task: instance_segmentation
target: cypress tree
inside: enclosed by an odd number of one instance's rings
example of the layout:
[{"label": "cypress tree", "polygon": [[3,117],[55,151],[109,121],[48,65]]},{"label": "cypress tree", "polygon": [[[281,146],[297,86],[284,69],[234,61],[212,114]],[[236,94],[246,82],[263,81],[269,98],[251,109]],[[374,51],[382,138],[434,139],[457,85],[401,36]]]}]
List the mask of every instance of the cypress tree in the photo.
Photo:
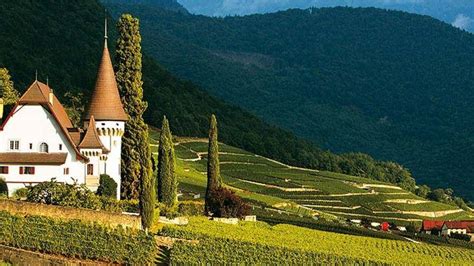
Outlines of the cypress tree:
[{"label": "cypress tree", "polygon": [[149,137],[148,128],[142,117],[147,107],[147,103],[143,101],[143,96],[141,38],[139,30],[139,20],[128,14],[124,14],[120,18],[118,22],[119,37],[117,41],[116,52],[117,71],[116,72],[117,83],[125,111],[129,117],[123,138],[121,172],[122,170],[122,198],[133,199],[139,198],[142,221],[142,225],[146,229],[150,227],[153,221],[156,193],[154,179],[152,173],[151,152],[148,141]]},{"label": "cypress tree", "polygon": [[177,184],[178,186],[177,178],[175,172],[175,159],[174,150],[171,131],[170,130],[169,123],[166,117],[163,118],[161,133],[160,134],[160,139],[158,155],[158,169],[157,173],[158,185],[158,195],[159,201],[163,203],[168,207],[172,207],[176,205],[177,199]]},{"label": "cypress tree", "polygon": [[209,140],[208,152],[207,173],[207,178],[206,201],[206,212],[208,212],[208,208],[209,198],[211,194],[211,191],[222,186],[222,182],[220,174],[219,157],[218,137],[217,122],[215,115],[213,114],[210,119]]}]

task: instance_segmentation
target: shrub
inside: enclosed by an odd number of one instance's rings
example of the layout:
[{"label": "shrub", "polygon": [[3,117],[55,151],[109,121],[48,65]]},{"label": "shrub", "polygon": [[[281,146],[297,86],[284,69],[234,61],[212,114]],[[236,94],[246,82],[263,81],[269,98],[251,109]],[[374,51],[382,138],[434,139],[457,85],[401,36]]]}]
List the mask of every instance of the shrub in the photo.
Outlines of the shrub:
[{"label": "shrub", "polygon": [[204,213],[204,203],[199,201],[184,201],[179,203],[178,208],[178,212],[180,215],[189,216],[194,216],[203,215]]},{"label": "shrub", "polygon": [[113,198],[117,198],[117,184],[109,175],[103,174],[101,176],[100,174],[99,186],[97,190],[97,194],[101,196]]},{"label": "shrub", "polygon": [[120,201],[113,198],[107,197],[100,197],[101,204],[102,204],[100,209],[105,211],[114,212],[123,212],[138,213],[139,211],[139,206],[138,200],[120,200]]},{"label": "shrub", "polygon": [[85,185],[69,184],[58,183],[53,178],[53,180],[41,183],[33,187],[29,187],[26,195],[27,201],[31,202],[56,205],[97,210],[103,210],[113,212],[122,212],[124,211],[138,213],[138,200],[128,200],[120,201],[110,197],[102,197],[97,195],[88,189]]},{"label": "shrub", "polygon": [[134,199],[130,200],[119,200],[121,201],[113,200],[121,205],[123,213],[124,212],[135,213],[139,213],[139,201],[137,200],[132,200]]},{"label": "shrub", "polygon": [[111,228],[89,223],[81,222],[77,220],[64,221],[38,216],[29,216],[23,217],[9,214],[8,212],[0,211],[0,243],[4,245],[47,253],[63,255],[69,257],[85,259],[91,259],[130,265],[151,265],[155,260],[157,255],[158,249],[153,237],[140,230],[125,229],[121,227]]},{"label": "shrub", "polygon": [[4,178],[2,177],[0,177],[0,195],[4,195],[8,196],[8,187]]},{"label": "shrub", "polygon": [[53,179],[50,181],[41,183],[28,189],[27,197],[27,201],[32,202],[66,206],[84,208],[92,209],[96,210],[101,209],[102,204],[101,203],[100,198],[91,191],[84,185],[78,185],[77,183],[71,184],[66,184],[58,183]]},{"label": "shrub", "polygon": [[235,217],[240,218],[250,213],[250,207],[238,196],[232,191],[223,187],[219,187],[211,190],[209,195],[210,195],[207,202],[208,210],[212,216],[217,217],[223,217],[228,218]]},{"label": "shrub", "polygon": [[469,242],[471,240],[471,236],[466,234],[451,233],[450,237],[452,238],[461,240]]},{"label": "shrub", "polygon": [[172,206],[170,207],[161,202],[157,204],[158,210],[159,208],[159,213],[161,216],[165,216],[167,218],[172,219],[178,217],[179,215],[177,206]]},{"label": "shrub", "polygon": [[15,190],[13,194],[13,197],[19,199],[23,199],[27,197],[28,192],[28,188],[20,188],[16,190]]}]

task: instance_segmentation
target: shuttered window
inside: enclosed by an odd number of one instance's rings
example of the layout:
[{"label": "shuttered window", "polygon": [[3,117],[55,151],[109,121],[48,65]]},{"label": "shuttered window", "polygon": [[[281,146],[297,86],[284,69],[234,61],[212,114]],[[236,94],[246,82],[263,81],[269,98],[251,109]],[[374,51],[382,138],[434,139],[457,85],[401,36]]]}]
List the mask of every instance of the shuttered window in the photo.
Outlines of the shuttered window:
[{"label": "shuttered window", "polygon": [[0,166],[0,174],[8,174],[9,172],[9,167],[7,166]]},{"label": "shuttered window", "polygon": [[19,174],[24,175],[34,175],[35,173],[35,167],[30,167],[26,166],[24,167],[20,167],[19,170]]}]

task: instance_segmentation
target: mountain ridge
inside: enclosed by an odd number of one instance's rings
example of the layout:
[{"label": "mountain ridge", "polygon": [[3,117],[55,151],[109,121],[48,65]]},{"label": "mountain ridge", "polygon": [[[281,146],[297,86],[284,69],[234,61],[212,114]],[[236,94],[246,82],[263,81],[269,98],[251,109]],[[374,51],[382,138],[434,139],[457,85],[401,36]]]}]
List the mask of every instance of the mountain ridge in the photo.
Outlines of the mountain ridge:
[{"label": "mountain ridge", "polygon": [[185,0],[178,1],[190,11],[190,13],[211,16],[219,16],[246,15],[258,13],[267,13],[285,10],[293,8],[299,8],[304,9],[313,7],[317,8],[342,6],[343,7],[371,7],[394,10],[398,10],[412,13],[431,16],[463,29],[474,32],[474,3],[469,0],[431,0],[427,1],[423,0],[419,1],[405,0],[387,0],[383,1],[377,0],[300,0],[286,1],[238,0],[234,1],[212,0],[207,1]]},{"label": "mountain ridge", "polygon": [[[143,33],[149,40],[144,42],[145,49],[169,69],[183,78],[192,80],[216,96],[241,106],[270,122],[288,129],[326,149],[338,152],[363,151],[380,159],[399,161],[413,171],[420,182],[439,187],[447,186],[445,180],[452,180],[454,189],[461,191],[465,197],[472,197],[471,188],[462,184],[464,179],[471,179],[471,165],[464,155],[474,147],[470,137],[473,133],[470,101],[474,96],[468,88],[474,87],[473,80],[474,40],[473,35],[427,16],[415,15],[399,11],[389,11],[372,8],[331,8],[300,10],[296,9],[269,14],[240,17],[212,18],[202,16],[182,15],[152,8],[144,9],[127,6],[115,6],[113,12],[126,10],[142,19]],[[265,64],[259,62],[263,57]]]}]

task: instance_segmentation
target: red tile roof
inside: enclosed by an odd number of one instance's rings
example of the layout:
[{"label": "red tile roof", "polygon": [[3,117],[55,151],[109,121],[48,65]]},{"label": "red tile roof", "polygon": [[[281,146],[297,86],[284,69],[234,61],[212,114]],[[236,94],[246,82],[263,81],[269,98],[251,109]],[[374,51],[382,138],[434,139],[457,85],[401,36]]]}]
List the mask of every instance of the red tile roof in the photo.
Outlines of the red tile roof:
[{"label": "red tile roof", "polygon": [[128,117],[124,110],[120,97],[116,81],[112,63],[109,52],[107,47],[107,43],[105,43],[103,53],[98,72],[95,87],[88,110],[85,117],[86,121],[93,115],[97,121],[127,121]]},{"label": "red tile roof", "polygon": [[443,225],[446,222],[442,221],[438,221],[424,220],[422,224],[422,230],[425,231],[441,230]]},{"label": "red tile roof", "polygon": [[103,145],[97,133],[97,129],[96,129],[94,116],[91,116],[87,130],[81,142],[78,147],[81,149],[101,149],[104,153],[108,153],[108,151]]},{"label": "red tile roof", "polygon": [[20,105],[31,104],[37,104],[48,105],[56,115],[60,123],[60,125],[67,129],[73,127],[71,120],[69,118],[65,109],[53,93],[53,101],[52,105],[49,101],[49,96],[52,91],[47,85],[36,80],[27,90],[19,100],[18,102]]},{"label": "red tile roof", "polygon": [[466,229],[468,234],[474,232],[474,221],[447,221],[443,224],[449,229]]},{"label": "red tile roof", "polygon": [[65,163],[67,157],[67,153],[36,153],[14,152],[8,152],[4,153],[0,153],[0,163],[5,164],[16,164],[37,165],[61,165]]}]

